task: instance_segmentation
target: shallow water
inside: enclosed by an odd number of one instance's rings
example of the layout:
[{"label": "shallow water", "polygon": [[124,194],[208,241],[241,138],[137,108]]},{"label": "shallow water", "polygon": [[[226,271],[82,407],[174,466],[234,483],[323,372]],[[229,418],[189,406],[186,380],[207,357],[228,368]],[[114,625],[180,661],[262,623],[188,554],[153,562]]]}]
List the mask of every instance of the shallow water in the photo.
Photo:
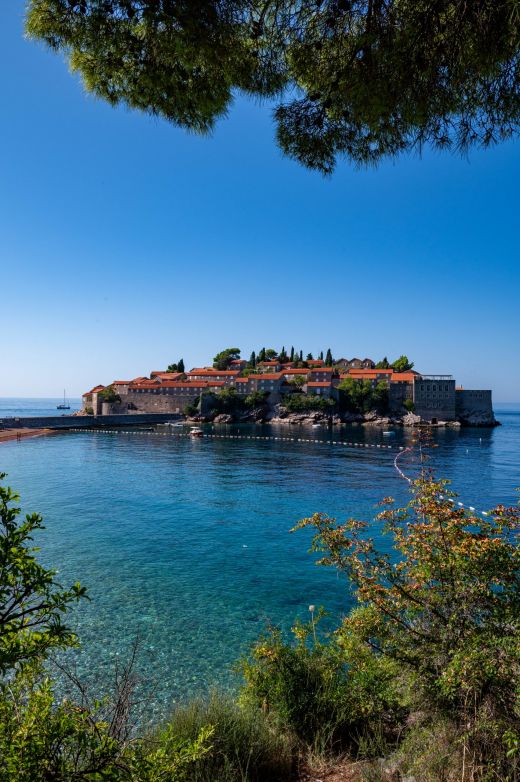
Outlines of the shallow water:
[{"label": "shallow water", "polygon": [[[44,515],[47,530],[38,537],[45,562],[58,568],[63,584],[78,579],[88,587],[91,599],[74,611],[73,622],[82,639],[83,648],[76,656],[79,673],[92,683],[106,685],[116,660],[125,657],[137,632],[141,635],[140,666],[145,690],[153,689],[152,713],[164,713],[172,702],[214,684],[233,686],[236,681],[230,667],[270,621],[288,630],[296,617],[307,618],[309,604],[324,605],[335,619],[350,608],[346,583],[330,570],[316,567],[308,552],[309,532],[288,533],[295,521],[320,510],[342,519],[350,515],[373,521],[378,501],[387,494],[406,501],[406,485],[392,465],[398,446],[410,443],[411,432],[399,430],[390,438],[369,427],[345,427],[338,431],[265,426],[262,433],[320,439],[394,445],[394,450],[343,448],[329,444],[244,440],[187,440],[145,432],[137,434],[99,434],[78,432],[0,445],[0,471],[9,472],[8,482],[22,495],[24,511],[37,510]],[[520,484],[520,407],[496,412],[503,426],[493,430],[438,430],[432,464],[440,476],[452,479],[462,501],[482,511],[499,502],[516,503],[515,487]],[[221,427],[218,432],[260,433],[258,427]],[[412,474],[418,461],[403,456],[403,468]]]}]

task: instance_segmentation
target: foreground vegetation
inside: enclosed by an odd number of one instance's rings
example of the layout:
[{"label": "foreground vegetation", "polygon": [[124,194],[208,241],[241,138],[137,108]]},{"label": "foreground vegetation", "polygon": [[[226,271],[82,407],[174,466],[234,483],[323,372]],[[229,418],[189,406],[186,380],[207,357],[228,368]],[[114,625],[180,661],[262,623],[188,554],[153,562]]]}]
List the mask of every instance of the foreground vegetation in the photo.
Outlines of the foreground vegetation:
[{"label": "foreground vegetation", "polygon": [[360,780],[391,779],[385,769],[426,782],[468,780],[511,782],[519,777],[520,726],[519,693],[519,592],[518,509],[500,506],[485,516],[468,517],[450,501],[455,495],[425,470],[412,486],[412,498],[407,508],[395,508],[388,499],[380,515],[395,552],[389,556],[369,538],[366,524],[352,519],[341,525],[319,513],[297,525],[314,529],[314,550],[322,552],[322,563],[346,574],[359,603],[332,633],[320,633],[321,611],[310,605],[310,622],[294,626],[292,642],[271,627],[239,665],[245,681],[237,702],[217,693],[178,708],[156,730],[141,736],[132,726],[132,665],[119,672],[117,689],[111,696],[92,700],[76,679],[77,699],[57,700],[46,662],[53,651],[75,645],[78,640],[64,621],[71,604],[87,596],[79,583],[65,590],[56,582],[55,573],[38,564],[31,537],[43,524],[37,513],[19,521],[18,496],[0,485],[0,779],[6,782],[82,781],[169,782],[270,782],[293,779],[303,758],[346,756],[363,762],[357,766]]}]

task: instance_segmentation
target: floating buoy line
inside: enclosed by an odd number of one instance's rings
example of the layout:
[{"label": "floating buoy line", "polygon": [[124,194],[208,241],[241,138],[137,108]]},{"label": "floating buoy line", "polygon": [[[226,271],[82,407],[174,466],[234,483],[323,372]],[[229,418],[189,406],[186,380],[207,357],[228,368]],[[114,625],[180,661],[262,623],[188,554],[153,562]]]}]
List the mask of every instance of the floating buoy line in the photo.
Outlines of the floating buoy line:
[{"label": "floating buoy line", "polygon": [[[214,440],[268,441],[302,443],[339,446],[363,449],[396,450],[404,450],[404,446],[396,446],[383,444],[367,443],[347,441],[323,440],[312,438],[288,437],[253,435],[238,435],[209,433],[204,432],[202,438]],[[156,435],[184,439],[194,439],[189,432],[161,432],[146,430],[132,430],[83,428],[74,430],[76,432],[87,432],[99,434],[111,434],[142,435],[152,433]]]},{"label": "floating buoy line", "polygon": [[[445,496],[443,494],[439,494],[438,496],[440,500],[444,500],[454,506],[456,506],[462,509],[467,513],[479,514],[483,516],[488,516],[490,515],[489,511],[485,511],[479,510],[472,506]],[[410,484],[412,483],[412,479],[403,472],[399,465],[399,459],[407,453],[413,452],[413,447],[406,447],[401,450],[396,455],[394,459],[394,466],[400,477]]]}]

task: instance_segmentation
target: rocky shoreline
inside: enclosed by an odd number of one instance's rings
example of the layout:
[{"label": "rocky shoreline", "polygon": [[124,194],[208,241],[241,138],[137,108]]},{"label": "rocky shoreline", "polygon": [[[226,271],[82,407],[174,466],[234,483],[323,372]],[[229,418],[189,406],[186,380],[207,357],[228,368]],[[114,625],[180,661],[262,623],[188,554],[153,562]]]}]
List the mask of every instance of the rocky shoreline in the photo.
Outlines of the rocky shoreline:
[{"label": "rocky shoreline", "polygon": [[307,412],[287,412],[280,404],[271,409],[259,408],[246,414],[236,415],[225,413],[214,415],[188,417],[188,421],[194,423],[218,423],[223,424],[244,423],[300,425],[312,425],[319,424],[328,426],[351,425],[382,427],[416,427],[426,425],[433,428],[449,428],[472,427],[492,428],[501,424],[493,416],[473,415],[469,414],[462,419],[447,421],[440,420],[435,423],[423,422],[421,417],[409,412],[402,416],[382,416],[375,411],[371,411],[363,414],[355,413],[347,413],[328,415],[319,411]]}]

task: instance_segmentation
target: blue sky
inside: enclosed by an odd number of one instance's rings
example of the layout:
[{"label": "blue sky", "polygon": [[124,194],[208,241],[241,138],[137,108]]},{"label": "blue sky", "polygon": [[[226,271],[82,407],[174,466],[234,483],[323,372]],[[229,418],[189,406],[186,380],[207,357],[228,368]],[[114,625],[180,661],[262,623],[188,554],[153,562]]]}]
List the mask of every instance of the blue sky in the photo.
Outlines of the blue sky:
[{"label": "blue sky", "polygon": [[72,397],[96,384],[146,374],[183,356],[188,367],[206,364],[219,349],[236,344],[247,354],[263,345],[317,352],[330,346],[336,356],[395,357],[405,352],[424,373],[453,373],[466,388],[493,388],[495,401],[520,401],[518,186],[520,167],[518,142],[471,154],[469,160],[427,152],[358,172],[344,162],[328,180],[283,157],[275,145],[270,109],[240,97],[210,138],[196,137],[157,119],[109,106],[88,96],[61,58],[22,37],[22,2],[5,0],[0,5],[3,110],[0,152],[0,328],[1,335],[0,396],[57,396],[65,386]]}]

